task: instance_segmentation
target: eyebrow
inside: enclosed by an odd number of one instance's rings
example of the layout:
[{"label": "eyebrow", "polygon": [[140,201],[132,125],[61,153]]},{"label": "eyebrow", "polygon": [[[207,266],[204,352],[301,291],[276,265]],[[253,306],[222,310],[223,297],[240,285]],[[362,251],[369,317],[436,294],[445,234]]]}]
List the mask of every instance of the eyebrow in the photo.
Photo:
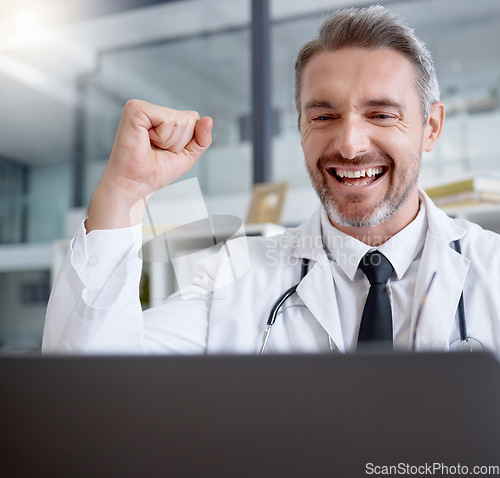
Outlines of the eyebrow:
[{"label": "eyebrow", "polygon": [[[394,108],[402,112],[406,110],[405,105],[399,101],[395,99],[389,98],[382,98],[378,99],[368,99],[362,102],[363,108],[386,107]],[[334,109],[334,107],[330,101],[324,100],[311,100],[304,105],[304,110],[325,109]]]},{"label": "eyebrow", "polygon": [[382,98],[378,99],[366,100],[362,103],[365,108],[382,107],[387,107],[394,108],[402,112],[406,110],[405,105],[399,101],[391,98]]},{"label": "eyebrow", "polygon": [[304,105],[304,109],[308,110],[315,109],[331,109],[333,108],[332,104],[328,101],[316,100],[311,100]]}]

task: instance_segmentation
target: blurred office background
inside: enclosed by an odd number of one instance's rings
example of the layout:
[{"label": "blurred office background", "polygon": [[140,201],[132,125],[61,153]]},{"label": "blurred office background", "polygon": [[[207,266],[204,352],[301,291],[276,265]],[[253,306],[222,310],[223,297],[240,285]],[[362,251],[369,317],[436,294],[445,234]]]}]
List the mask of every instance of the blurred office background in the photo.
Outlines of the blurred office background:
[{"label": "blurred office background", "polygon": [[[54,245],[68,239],[82,214],[106,165],[123,106],[129,98],[138,98],[179,109],[194,109],[215,119],[213,146],[188,176],[197,177],[211,213],[227,212],[244,218],[254,182],[262,180],[291,183],[283,220],[286,226],[302,222],[316,204],[303,163],[293,101],[293,66],[296,53],[302,44],[314,36],[324,16],[334,8],[365,5],[372,2],[339,0],[269,0],[270,110],[272,140],[265,174],[253,165],[252,118],[257,106],[252,91],[252,72],[260,69],[252,49],[252,0],[2,0],[0,7],[0,346],[3,351],[40,349],[44,315],[51,282]],[[434,152],[424,157],[420,183],[425,186],[475,171],[498,172],[500,163],[500,2],[493,0],[390,0],[381,2],[408,21],[428,45],[434,57],[448,117],[441,142]]]}]

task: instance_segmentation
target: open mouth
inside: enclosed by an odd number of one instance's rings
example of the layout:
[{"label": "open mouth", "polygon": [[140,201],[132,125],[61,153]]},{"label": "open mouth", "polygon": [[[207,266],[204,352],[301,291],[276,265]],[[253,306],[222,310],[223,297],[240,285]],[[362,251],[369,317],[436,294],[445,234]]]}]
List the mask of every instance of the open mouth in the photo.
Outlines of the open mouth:
[{"label": "open mouth", "polygon": [[328,171],[331,176],[336,179],[339,183],[350,186],[363,186],[371,184],[378,180],[386,173],[388,168],[384,166],[355,170],[347,170],[339,168],[329,168]]}]

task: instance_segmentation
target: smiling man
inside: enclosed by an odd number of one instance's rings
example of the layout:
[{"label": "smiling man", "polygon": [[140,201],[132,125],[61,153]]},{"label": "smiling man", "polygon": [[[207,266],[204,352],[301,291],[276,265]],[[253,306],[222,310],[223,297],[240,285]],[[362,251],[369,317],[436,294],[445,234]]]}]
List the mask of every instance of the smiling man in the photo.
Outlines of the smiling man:
[{"label": "smiling man", "polygon": [[[301,88],[298,100],[300,107],[300,128],[307,167],[313,184],[333,224],[338,228],[364,242],[369,228],[370,235],[384,242],[410,223],[416,217],[419,207],[417,184],[422,152],[432,150],[439,136],[444,118],[444,107],[437,99],[439,93],[435,90],[427,111],[423,110],[417,88],[417,70],[409,57],[388,46],[374,48],[362,43],[363,47],[328,46],[311,56],[309,48],[305,48],[305,60],[299,57],[299,61],[307,61],[300,84]],[[325,37],[331,29],[330,41],[338,36],[337,26],[333,20],[322,27]],[[387,38],[382,27],[377,38],[372,35],[371,42],[375,45]]]},{"label": "smiling man", "polygon": [[[469,222],[449,219],[417,186],[422,152],[432,150],[439,138],[445,117],[430,53],[409,27],[381,6],[337,11],[323,23],[318,37],[302,47],[296,62],[296,101],[306,167],[322,204],[308,222],[277,237],[232,241],[227,250],[200,264],[197,276],[184,292],[192,298],[176,293],[160,306],[142,312],[137,292],[140,276],[141,219],[147,199],[155,191],[175,181],[194,164],[210,145],[212,120],[193,112],[177,111],[139,101],[130,101],[125,108],[109,163],[91,202],[88,217],[74,237],[69,256],[56,282],[48,307],[43,347],[45,351],[93,352],[216,353],[257,353],[264,351],[279,353],[353,351],[362,345],[375,344],[402,350],[446,350],[483,348],[500,352],[500,237]],[[249,271],[227,282],[227,273],[249,259]],[[422,298],[427,297],[425,308],[421,308]]]}]

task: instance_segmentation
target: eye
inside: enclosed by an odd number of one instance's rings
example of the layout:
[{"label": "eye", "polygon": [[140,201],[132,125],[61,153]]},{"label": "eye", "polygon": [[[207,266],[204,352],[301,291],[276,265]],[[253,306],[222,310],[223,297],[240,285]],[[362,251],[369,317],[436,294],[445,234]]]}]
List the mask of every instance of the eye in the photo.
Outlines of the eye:
[{"label": "eye", "polygon": [[392,123],[396,121],[397,119],[397,115],[388,113],[374,113],[369,116],[371,119],[377,122],[382,123]]},{"label": "eye", "polygon": [[310,118],[315,122],[323,122],[328,121],[334,119],[331,115],[320,115]]}]

